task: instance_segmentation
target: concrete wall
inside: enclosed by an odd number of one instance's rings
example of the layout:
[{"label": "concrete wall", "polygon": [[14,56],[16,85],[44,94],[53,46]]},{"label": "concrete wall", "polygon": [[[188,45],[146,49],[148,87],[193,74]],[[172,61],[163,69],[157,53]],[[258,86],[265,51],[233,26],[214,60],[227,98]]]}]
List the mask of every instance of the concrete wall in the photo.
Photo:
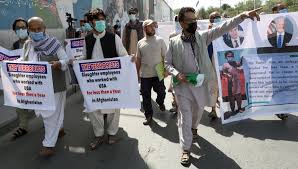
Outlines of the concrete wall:
[{"label": "concrete wall", "polygon": [[[139,10],[139,19],[144,20],[149,18],[158,21],[169,21],[173,19],[173,12],[164,0],[5,0],[0,2],[0,46],[10,49],[12,44],[17,38],[12,30],[11,32],[11,25],[16,18],[21,17],[28,19],[33,16],[39,16],[43,18],[47,26],[48,32],[62,40],[65,38],[65,29],[69,26],[67,25],[65,12],[71,13],[73,17],[79,20],[83,19],[83,15],[90,9],[95,7],[102,8],[108,16],[107,21],[110,26],[113,26],[117,19],[121,21],[123,27],[129,20],[127,12],[130,7],[137,7]],[[74,25],[78,25],[77,21]]]},{"label": "concrete wall", "polygon": [[174,16],[173,10],[171,9],[167,3],[163,0],[154,0],[154,10],[155,10],[154,14],[155,18],[154,19],[159,22],[172,21]]}]

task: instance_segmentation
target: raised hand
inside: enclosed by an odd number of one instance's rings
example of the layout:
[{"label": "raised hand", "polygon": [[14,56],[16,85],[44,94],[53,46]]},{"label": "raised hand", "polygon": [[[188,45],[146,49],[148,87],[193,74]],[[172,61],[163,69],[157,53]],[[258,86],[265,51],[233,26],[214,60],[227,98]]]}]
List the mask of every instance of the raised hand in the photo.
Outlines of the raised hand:
[{"label": "raised hand", "polygon": [[249,18],[253,20],[255,19],[253,18],[257,18],[257,21],[260,21],[260,17],[258,13],[261,9],[262,11],[262,7],[249,11],[246,11],[241,14],[241,16],[243,20]]}]

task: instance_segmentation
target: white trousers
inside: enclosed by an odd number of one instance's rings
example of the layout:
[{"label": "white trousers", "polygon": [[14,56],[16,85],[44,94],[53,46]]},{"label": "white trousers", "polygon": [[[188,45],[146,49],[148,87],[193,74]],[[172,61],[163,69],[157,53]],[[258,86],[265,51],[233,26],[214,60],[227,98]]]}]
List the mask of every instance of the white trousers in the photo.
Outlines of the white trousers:
[{"label": "white trousers", "polygon": [[116,135],[117,131],[118,133],[119,125],[120,113],[120,109],[113,109],[112,111],[114,112],[110,113],[112,112],[106,113],[104,113],[104,110],[100,110],[93,112],[89,113],[89,117],[93,127],[94,133],[96,137],[99,137],[104,135],[104,114],[107,114],[107,134],[112,135]]},{"label": "white trousers", "polygon": [[61,92],[55,93],[55,98],[56,110],[54,111],[43,111],[37,110],[35,111],[37,116],[41,115],[43,119],[45,131],[45,135],[44,139],[42,143],[44,147],[55,147],[60,129],[63,127],[64,113],[65,104],[66,98],[66,91]]},{"label": "white trousers", "polygon": [[204,88],[200,87],[195,87],[188,84],[183,84],[173,88],[176,92],[176,96],[178,107],[179,112],[178,113],[178,128],[180,144],[183,150],[190,150],[192,144],[193,138],[192,130],[190,129],[197,129],[204,111],[204,107],[206,103],[205,93]]}]

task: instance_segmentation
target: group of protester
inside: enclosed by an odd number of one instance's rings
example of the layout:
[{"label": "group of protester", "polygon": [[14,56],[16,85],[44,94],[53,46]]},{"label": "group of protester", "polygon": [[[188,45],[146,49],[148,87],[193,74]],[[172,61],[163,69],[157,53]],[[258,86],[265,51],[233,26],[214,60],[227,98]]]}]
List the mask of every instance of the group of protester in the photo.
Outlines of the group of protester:
[{"label": "group of protester", "polygon": [[[42,142],[43,146],[40,152],[40,156],[49,156],[54,154],[54,149],[57,139],[65,135],[63,128],[64,110],[66,98],[66,83],[65,72],[68,64],[72,64],[78,60],[96,60],[131,55],[131,61],[136,63],[137,71],[141,86],[141,92],[145,114],[145,118],[144,125],[150,125],[153,119],[153,111],[151,101],[151,92],[152,88],[157,94],[156,103],[158,104],[161,111],[166,111],[164,101],[166,94],[166,88],[163,80],[159,79],[155,67],[157,64],[164,63],[165,70],[165,77],[168,72],[172,77],[172,81],[170,90],[174,95],[172,112],[178,111],[178,124],[179,138],[182,150],[181,164],[186,165],[190,163],[190,149],[193,139],[198,137],[197,129],[201,119],[205,106],[213,107],[209,117],[213,120],[217,118],[215,109],[218,95],[217,80],[214,66],[212,62],[212,41],[234,28],[247,18],[254,19],[255,17],[259,20],[258,12],[260,9],[244,12],[224,22],[221,22],[221,17],[219,13],[215,12],[210,15],[210,29],[202,32],[197,32],[197,20],[194,9],[190,7],[183,7],[175,18],[175,31],[169,36],[170,40],[168,48],[163,39],[156,35],[156,30],[157,23],[149,19],[142,22],[137,19],[138,10],[132,7],[128,12],[130,20],[121,33],[117,32],[117,27],[114,27],[114,33],[110,31],[106,31],[106,15],[102,9],[93,9],[84,15],[84,21],[81,22],[82,30],[82,35],[85,39],[84,53],[81,57],[75,58],[70,58],[65,52],[60,42],[54,37],[48,35],[46,31],[46,26],[42,18],[38,17],[32,17],[27,21],[21,18],[16,19],[13,24],[13,29],[19,38],[19,40],[13,44],[13,49],[24,48],[24,54],[20,61],[48,61],[52,66],[52,72],[56,109],[55,111],[47,111],[35,110],[35,114],[41,116],[44,122],[45,136]],[[90,111],[86,108],[84,111],[89,113],[89,117],[94,131],[95,138],[89,145],[90,149],[94,150],[104,142],[104,133],[108,134],[108,144],[113,144],[120,140],[116,135],[119,127],[120,109],[114,109]],[[17,108],[17,112],[20,120],[19,127],[13,134],[13,140],[25,135],[28,131],[28,110]],[[189,78],[192,74],[203,75],[203,84],[197,87],[189,82]],[[212,26],[220,21],[220,25]],[[237,108],[241,111],[241,103]],[[107,126],[106,131],[104,126]],[[105,117],[107,124],[105,124]],[[117,35],[120,34],[121,38]]]}]

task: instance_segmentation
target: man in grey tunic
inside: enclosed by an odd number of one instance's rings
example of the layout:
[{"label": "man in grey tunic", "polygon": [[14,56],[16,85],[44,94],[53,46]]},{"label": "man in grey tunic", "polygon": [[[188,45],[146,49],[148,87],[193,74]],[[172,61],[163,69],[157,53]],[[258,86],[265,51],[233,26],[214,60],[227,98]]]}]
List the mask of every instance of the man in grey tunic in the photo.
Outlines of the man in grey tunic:
[{"label": "man in grey tunic", "polygon": [[[197,25],[195,13],[195,9],[187,7],[185,7],[180,10],[178,17],[180,24],[183,29],[182,33],[179,35],[170,39],[169,47],[166,56],[165,63],[167,71],[175,77],[179,83],[174,88],[177,99],[179,112],[178,117],[178,127],[180,143],[183,149],[181,160],[181,165],[186,165],[190,164],[190,150],[193,138],[198,136],[197,133],[197,129],[205,107],[206,105],[210,105],[210,100],[216,93],[216,86],[214,85],[216,80],[216,75],[208,55],[207,46],[214,40],[238,25],[245,19],[248,18],[254,19],[255,16],[259,21],[259,17],[257,13],[260,9],[258,9],[251,11],[245,12],[229,20],[218,26],[203,32],[197,32]],[[196,87],[187,81],[186,76],[189,74],[204,74],[203,85]]]},{"label": "man in grey tunic", "polygon": [[63,129],[64,111],[65,104],[66,98],[66,87],[65,70],[67,69],[67,65],[69,61],[69,58],[63,48],[59,41],[54,37],[49,36],[46,32],[46,26],[42,18],[38,17],[33,17],[28,20],[29,38],[24,45],[24,55],[18,61],[32,61],[34,62],[45,61],[50,63],[52,67],[52,74],[56,109],[53,111],[35,110],[35,114],[42,117],[44,123],[45,135],[44,139],[42,143],[43,146],[40,152],[40,156],[49,156],[54,155],[54,148],[58,139],[59,135],[62,136],[65,134]]}]

